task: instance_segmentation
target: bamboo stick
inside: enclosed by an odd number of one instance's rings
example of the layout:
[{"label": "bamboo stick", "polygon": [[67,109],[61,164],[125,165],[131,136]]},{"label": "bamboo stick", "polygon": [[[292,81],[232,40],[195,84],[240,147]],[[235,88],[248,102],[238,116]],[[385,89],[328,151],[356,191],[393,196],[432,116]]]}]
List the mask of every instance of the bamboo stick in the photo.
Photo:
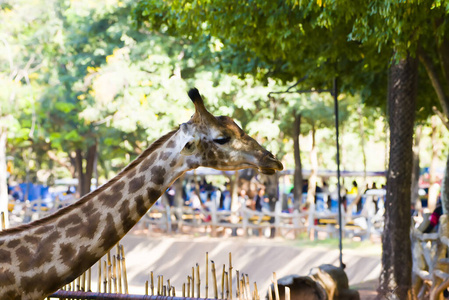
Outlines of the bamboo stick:
[{"label": "bamboo stick", "polygon": [[1,227],[0,231],[3,230],[7,229],[6,228],[5,212],[2,211],[1,214],[1,223],[2,227]]},{"label": "bamboo stick", "polygon": [[228,272],[225,272],[224,277],[225,275],[225,291],[226,299],[229,299],[229,285],[228,276]]},{"label": "bamboo stick", "polygon": [[182,288],[182,297],[185,298],[186,296],[186,292],[185,294],[186,289],[186,285],[187,284],[183,283]]},{"label": "bamboo stick", "polygon": [[170,293],[171,287],[170,280],[169,278],[167,281],[167,289],[168,295],[166,296],[171,296],[169,295]]},{"label": "bamboo stick", "polygon": [[191,285],[191,296],[193,299],[194,295],[195,281],[195,270],[193,266],[192,268]]},{"label": "bamboo stick", "polygon": [[98,261],[98,281],[97,286],[98,284],[97,289],[98,293],[101,293],[101,289],[102,275],[102,266],[101,261],[102,260]]},{"label": "bamboo stick", "polygon": [[208,274],[209,270],[208,263],[208,252],[206,252],[206,273],[205,278],[206,276],[205,289],[205,298],[208,298]]},{"label": "bamboo stick", "polygon": [[229,273],[228,271],[229,277],[229,295],[231,300],[232,300],[233,295],[232,294],[232,287],[233,283],[232,276],[232,268],[233,270],[232,263],[232,256],[230,251],[229,254]]},{"label": "bamboo stick", "polygon": [[124,273],[122,274],[124,275],[123,278],[124,284],[125,294],[128,294],[128,283],[127,279],[126,264],[124,249],[123,245],[120,245],[122,260],[122,267]]},{"label": "bamboo stick", "polygon": [[154,284],[153,271],[151,271],[150,274],[150,281],[151,291],[151,295],[154,295]]},{"label": "bamboo stick", "polygon": [[239,300],[241,296],[239,295],[241,294],[239,282],[240,278],[239,277],[239,270],[236,270],[236,296]]},{"label": "bamboo stick", "polygon": [[274,273],[273,271],[273,280],[274,288],[275,296],[275,300],[279,300],[280,299],[279,296],[279,292],[277,280],[275,271]]},{"label": "bamboo stick", "polygon": [[107,253],[107,273],[108,289],[108,293],[112,293],[112,269],[111,254],[109,250]]},{"label": "bamboo stick", "polygon": [[200,276],[199,264],[197,263],[196,262],[196,266],[197,280],[197,298],[200,298],[200,287],[201,283]]},{"label": "bamboo stick", "polygon": [[117,278],[118,284],[118,293],[121,294],[122,294],[122,289],[121,268],[121,261],[120,248],[119,243],[117,243],[116,248],[117,266],[117,272],[118,280]]},{"label": "bamboo stick", "polygon": [[108,276],[107,271],[107,263],[106,261],[102,261],[104,262],[103,267],[104,265],[103,273],[104,279],[103,283],[104,287],[104,292],[106,293],[108,289],[107,290],[108,286],[107,288],[108,281],[107,280]]},{"label": "bamboo stick", "polygon": [[222,276],[221,287],[221,299],[224,299],[224,287],[225,271],[225,264],[223,264]]},{"label": "bamboo stick", "polygon": [[214,291],[214,298],[217,299],[218,297],[217,285],[216,272],[215,265],[214,261],[211,261],[212,280],[213,281]]},{"label": "bamboo stick", "polygon": [[87,286],[86,288],[88,292],[91,292],[92,291],[91,286],[91,277],[92,273],[91,275],[92,270],[90,267],[87,272]]},{"label": "bamboo stick", "polygon": [[251,292],[250,287],[249,278],[248,274],[245,274],[246,279],[245,284],[246,282],[247,297],[250,297],[251,296]]},{"label": "bamboo stick", "polygon": [[285,287],[285,300],[290,300],[290,288],[286,286]]},{"label": "bamboo stick", "polygon": [[190,276],[188,276],[187,279],[187,296],[189,299],[190,295]]},{"label": "bamboo stick", "polygon": [[148,295],[148,288],[149,284],[147,279],[145,282],[145,295]]},{"label": "bamboo stick", "polygon": [[82,276],[80,276],[76,278],[76,291],[80,291],[80,284],[81,278],[80,277]]},{"label": "bamboo stick", "polygon": [[172,295],[170,296],[175,297],[176,295],[175,286],[173,286],[171,287],[172,293]]},{"label": "bamboo stick", "polygon": [[81,276],[80,283],[80,287],[81,291],[86,291],[85,289],[86,273],[85,271]]},{"label": "bamboo stick", "polygon": [[116,256],[114,254],[112,257],[112,276],[113,288],[113,292],[116,293],[118,292],[117,277],[117,269],[116,264],[117,264],[116,260]]},{"label": "bamboo stick", "polygon": [[271,285],[269,285],[268,288],[268,297],[269,299],[267,300],[273,300],[272,293]]},{"label": "bamboo stick", "polygon": [[254,290],[255,294],[256,298],[255,296],[256,300],[258,300],[260,298],[257,286],[257,284],[258,283],[254,282]]}]

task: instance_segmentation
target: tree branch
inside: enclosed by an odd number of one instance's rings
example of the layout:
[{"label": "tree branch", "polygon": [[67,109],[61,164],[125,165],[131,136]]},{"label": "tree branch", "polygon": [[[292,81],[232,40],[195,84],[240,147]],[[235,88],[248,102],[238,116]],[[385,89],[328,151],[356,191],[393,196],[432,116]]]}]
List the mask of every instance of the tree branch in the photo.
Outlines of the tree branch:
[{"label": "tree branch", "polygon": [[434,106],[433,105],[432,109],[436,115],[438,115],[442,122],[449,131],[449,121],[447,116],[446,116],[441,112]]},{"label": "tree branch", "polygon": [[444,92],[443,87],[440,80],[439,80],[435,67],[429,57],[421,51],[418,52],[418,57],[421,62],[424,66],[431,82],[434,88],[441,106],[442,106],[444,114],[449,117],[449,102]]}]

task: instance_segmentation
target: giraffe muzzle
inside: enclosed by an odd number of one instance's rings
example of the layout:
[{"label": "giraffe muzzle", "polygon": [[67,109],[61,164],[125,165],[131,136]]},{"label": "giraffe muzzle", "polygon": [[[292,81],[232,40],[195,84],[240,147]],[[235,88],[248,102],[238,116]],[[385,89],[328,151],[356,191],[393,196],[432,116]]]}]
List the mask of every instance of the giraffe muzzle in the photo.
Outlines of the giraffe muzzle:
[{"label": "giraffe muzzle", "polygon": [[278,171],[284,170],[283,169],[283,164],[278,160],[269,152],[261,159],[261,160],[258,166],[258,171],[263,174],[270,175],[275,174],[277,170]]}]

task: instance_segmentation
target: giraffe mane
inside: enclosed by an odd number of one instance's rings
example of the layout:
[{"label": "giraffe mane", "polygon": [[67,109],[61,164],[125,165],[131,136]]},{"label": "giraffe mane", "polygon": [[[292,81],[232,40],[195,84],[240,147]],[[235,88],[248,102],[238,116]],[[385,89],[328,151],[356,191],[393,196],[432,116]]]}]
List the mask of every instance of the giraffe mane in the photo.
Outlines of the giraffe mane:
[{"label": "giraffe mane", "polygon": [[179,127],[174,130],[168,133],[160,138],[154,142],[145,150],[134,160],[129,164],[118,174],[113,178],[106,183],[95,190],[87,194],[71,205],[67,206],[48,216],[28,224],[19,225],[19,226],[7,229],[0,231],[0,237],[10,234],[16,233],[38,226],[50,223],[56,218],[75,209],[79,206],[88,201],[111,186],[113,184],[118,181],[130,171],[140,164],[141,162],[153,152],[159,148],[179,130]]}]

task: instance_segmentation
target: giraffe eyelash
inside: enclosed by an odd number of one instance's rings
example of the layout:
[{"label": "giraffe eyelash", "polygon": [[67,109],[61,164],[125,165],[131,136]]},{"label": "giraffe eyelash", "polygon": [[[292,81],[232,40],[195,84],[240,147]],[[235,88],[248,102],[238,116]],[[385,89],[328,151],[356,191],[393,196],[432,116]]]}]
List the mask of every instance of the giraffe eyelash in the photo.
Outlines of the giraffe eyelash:
[{"label": "giraffe eyelash", "polygon": [[220,138],[212,140],[214,141],[214,142],[219,144],[222,145],[227,143],[232,139],[229,137],[222,137]]}]

